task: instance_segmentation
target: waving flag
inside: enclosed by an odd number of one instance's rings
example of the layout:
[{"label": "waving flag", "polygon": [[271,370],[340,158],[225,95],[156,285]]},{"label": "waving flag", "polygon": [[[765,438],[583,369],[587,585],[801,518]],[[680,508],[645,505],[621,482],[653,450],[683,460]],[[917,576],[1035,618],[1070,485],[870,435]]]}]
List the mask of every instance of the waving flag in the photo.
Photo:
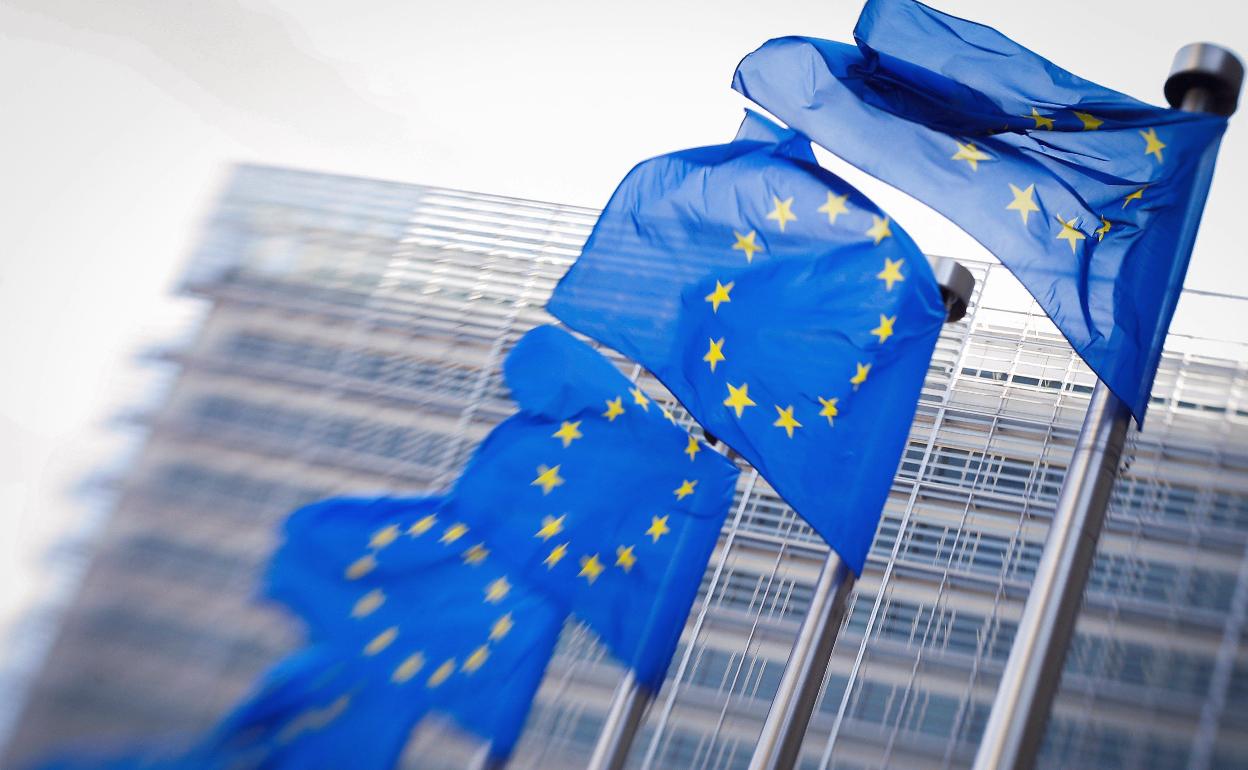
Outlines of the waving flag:
[{"label": "waving flag", "polygon": [[526,333],[506,360],[504,376],[521,411],[497,427],[484,441],[459,479],[438,524],[464,528],[462,542],[490,548],[517,566],[517,576],[568,607],[598,633],[613,655],[632,668],[638,681],[657,690],[661,684],[730,505],[739,471],[734,465],[670,422],[660,407],[600,355],[565,332],[546,325]]},{"label": "waving flag", "polygon": [[854,33],[857,46],[798,36],[770,41],[740,62],[733,83],[737,90],[845,160],[920,199],[953,220],[995,254],[1023,283],[1086,362],[1142,422],[1164,341],[1184,278],[1225,118],[1154,107],[1067,72],[988,27],[944,14],[911,0],[868,0]]},{"label": "waving flag", "polygon": [[669,154],[638,165],[618,187],[579,258],[558,286],[547,308],[565,323],[625,353],[653,371],[706,429],[740,452],[857,572],[861,571],[906,438],[936,338],[945,317],[938,287],[924,257],[901,228],[855,189],[815,164],[807,139],[749,113],[734,143]]}]

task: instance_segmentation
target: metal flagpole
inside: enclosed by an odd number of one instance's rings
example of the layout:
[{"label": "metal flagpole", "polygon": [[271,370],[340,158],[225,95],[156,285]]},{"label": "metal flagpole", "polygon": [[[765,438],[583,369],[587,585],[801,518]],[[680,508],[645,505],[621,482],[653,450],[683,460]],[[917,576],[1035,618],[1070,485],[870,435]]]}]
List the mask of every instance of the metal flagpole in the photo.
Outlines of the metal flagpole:
[{"label": "metal flagpole", "polygon": [[621,681],[616,690],[597,743],[586,770],[623,770],[631,745],[654,695],[651,690],[637,683],[633,672],[629,670]]},{"label": "metal flagpole", "polygon": [[[847,600],[855,579],[853,573],[835,551],[830,550],[815,585],[810,610],[803,620],[751,760],[748,770],[790,770],[795,766],[803,739],[825,677],[828,663],[846,610]],[[948,311],[947,322],[959,321],[967,311],[975,281],[967,269],[952,259],[941,258],[933,261],[933,269]]]},{"label": "metal flagpole", "polygon": [[[1095,386],[1056,507],[1049,534],[975,759],[974,770],[1026,770],[1034,765],[1064,664],[1125,443],[1130,414],[1125,405],[1100,381]],[[1245,70],[1233,53],[1209,43],[1185,45],[1176,55],[1164,92],[1169,103],[1185,111],[1231,115],[1235,109]],[[1179,248],[1189,249],[1195,236],[1195,221],[1200,211],[1190,211]],[[1209,162],[1197,184],[1207,190],[1213,167]]]}]

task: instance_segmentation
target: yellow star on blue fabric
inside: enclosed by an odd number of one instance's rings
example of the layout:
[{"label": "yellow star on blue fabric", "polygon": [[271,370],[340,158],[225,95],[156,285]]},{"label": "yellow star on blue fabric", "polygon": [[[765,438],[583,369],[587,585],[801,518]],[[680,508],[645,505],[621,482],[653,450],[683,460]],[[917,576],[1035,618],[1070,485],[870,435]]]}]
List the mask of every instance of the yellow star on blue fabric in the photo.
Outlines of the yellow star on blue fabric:
[{"label": "yellow star on blue fabric", "polygon": [[564,527],[564,522],[566,518],[566,514],[558,517],[544,516],[542,522],[542,526],[534,536],[545,541],[562,532]]},{"label": "yellow star on blue fabric", "polygon": [[563,485],[565,480],[559,475],[560,465],[549,467],[543,464],[538,466],[537,470],[539,475],[531,482],[531,486],[541,486],[544,495],[548,494],[556,487]]},{"label": "yellow star on blue fabric", "polygon": [[701,449],[700,443],[694,436],[689,435],[687,445],[683,452],[688,455],[691,462],[696,460],[696,455]]},{"label": "yellow star on blue fabric", "polygon": [[641,406],[643,410],[648,411],[649,400],[641,389],[635,387],[630,389],[630,392],[633,397],[634,404]]},{"label": "yellow star on blue fabric", "polygon": [[882,344],[890,337],[894,334],[893,329],[897,316],[888,317],[880,313],[879,318],[879,324],[876,328],[872,329],[870,333],[878,337],[880,343]]},{"label": "yellow star on blue fabric", "polygon": [[833,426],[833,418],[839,415],[838,406],[837,406],[839,399],[834,397],[826,399],[822,397],[817,397],[822,406],[819,415],[827,418],[829,426]]},{"label": "yellow star on blue fabric", "polygon": [[589,556],[582,556],[580,560],[581,569],[577,577],[585,577],[588,583],[592,585],[605,569],[605,567],[600,560],[598,554],[594,554]]},{"label": "yellow star on blue fabric", "polygon": [[827,194],[827,202],[816,210],[827,215],[829,224],[834,226],[837,217],[841,214],[848,213],[847,201],[850,194],[836,195],[829,191]]},{"label": "yellow star on blue fabric", "polygon": [[744,235],[733,230],[736,241],[732,247],[733,250],[740,250],[744,252],[747,259],[747,263],[751,263],[755,253],[764,249],[755,242],[756,236],[756,231],[751,230],[748,234]]},{"label": "yellow star on blue fabric", "polygon": [[1034,129],[1052,130],[1054,126],[1054,120],[1051,118],[1040,114],[1034,106],[1031,110],[1031,115],[1029,116],[1035,123]]},{"label": "yellow star on blue fabric", "polygon": [[884,269],[879,273],[875,277],[886,282],[886,291],[891,291],[895,283],[906,280],[900,270],[904,263],[904,259],[892,260],[885,257],[885,264]]},{"label": "yellow star on blue fabric", "polygon": [[956,161],[960,160],[965,161],[969,164],[973,171],[977,171],[979,161],[992,160],[991,156],[978,149],[974,143],[964,143],[955,141],[958,147],[958,151],[950,158]]},{"label": "yellow star on blue fabric", "polygon": [[773,426],[783,428],[790,439],[793,437],[794,428],[799,428],[803,425],[795,419],[793,413],[794,408],[791,404],[786,408],[782,408],[778,405],[774,405],[779,415]]},{"label": "yellow star on blue fabric", "polygon": [[1083,130],[1096,130],[1105,122],[1097,118],[1089,113],[1077,111],[1073,111],[1074,115],[1083,123]]},{"label": "yellow star on blue fabric", "polygon": [[622,397],[616,397],[618,398],[606,400],[607,410],[601,415],[607,418],[612,423],[616,417],[625,413],[625,411],[622,405]]},{"label": "yellow star on blue fabric", "polygon": [[1150,154],[1155,156],[1158,163],[1163,162],[1163,150],[1167,145],[1158,138],[1155,128],[1150,128],[1146,131],[1139,131],[1139,133],[1144,139],[1146,143],[1145,154]]},{"label": "yellow star on blue fabric", "polygon": [[709,363],[711,371],[714,372],[718,362],[726,360],[722,350],[725,340],[722,336],[719,340],[709,340],[709,348],[702,360]]},{"label": "yellow star on blue fabric", "polygon": [[670,533],[670,529],[668,525],[669,516],[652,516],[652,522],[650,526],[644,534],[652,536],[653,542],[657,543],[663,535]]},{"label": "yellow star on blue fabric", "polygon": [[629,572],[636,562],[636,557],[633,552],[634,546],[626,546],[617,546],[617,557],[615,565],[621,567],[626,573]]},{"label": "yellow star on blue fabric", "polygon": [[1141,188],[1125,196],[1122,208],[1125,209],[1132,200],[1142,200],[1144,191],[1145,191],[1146,187],[1141,187]]},{"label": "yellow star on blue fabric", "polygon": [[730,395],[724,400],[723,404],[734,409],[738,418],[742,416],[744,409],[747,407],[756,405],[754,401],[748,396],[748,383],[743,383],[739,388],[729,383],[727,385]]},{"label": "yellow star on blue fabric", "polygon": [[706,295],[705,301],[712,303],[713,312],[717,313],[720,304],[731,302],[730,293],[734,286],[734,282],[723,284],[717,280],[715,290],[710,294]]},{"label": "yellow star on blue fabric", "polygon": [[560,429],[553,434],[553,437],[561,439],[562,443],[565,448],[569,447],[574,440],[583,438],[583,434],[578,430],[583,421],[568,422],[570,421],[563,421]]},{"label": "yellow star on blue fabric", "polygon": [[1076,244],[1087,237],[1077,229],[1078,223],[1078,219],[1073,217],[1070,221],[1063,220],[1060,216],[1056,218],[1061,224],[1061,230],[1055,238],[1068,241],[1073,255],[1076,251]]},{"label": "yellow star on blue fabric", "polygon": [[1011,183],[1009,184],[1013,197],[1012,202],[1005,207],[1009,210],[1015,210],[1019,212],[1021,216],[1023,224],[1027,225],[1029,213],[1041,211],[1039,207],[1034,200],[1034,184],[1029,185],[1026,189],[1022,189]]},{"label": "yellow star on blue fabric", "polygon": [[686,497],[693,494],[698,481],[696,480],[683,480],[682,483],[673,493],[678,500],[682,500]]},{"label": "yellow star on blue fabric", "polygon": [[781,232],[784,232],[787,222],[794,221],[798,218],[792,213],[791,208],[794,198],[790,197],[782,201],[777,196],[773,196],[774,209],[767,215],[767,219],[777,221],[779,225]]},{"label": "yellow star on blue fabric", "polygon": [[850,381],[856,391],[859,386],[865,382],[872,366],[870,363],[865,364],[861,363],[856,363],[856,372]]},{"label": "yellow star on blue fabric", "polygon": [[881,217],[872,214],[873,223],[872,227],[867,230],[865,234],[872,237],[875,245],[879,245],[883,239],[892,236],[890,226],[890,220],[889,216]]}]

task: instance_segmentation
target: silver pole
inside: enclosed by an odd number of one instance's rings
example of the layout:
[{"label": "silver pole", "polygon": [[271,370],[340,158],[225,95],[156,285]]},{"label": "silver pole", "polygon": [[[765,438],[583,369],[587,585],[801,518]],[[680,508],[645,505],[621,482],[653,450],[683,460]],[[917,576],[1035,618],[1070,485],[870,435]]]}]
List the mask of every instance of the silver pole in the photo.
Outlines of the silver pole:
[{"label": "silver pole", "polygon": [[[1124,447],[1130,416],[1128,408],[1099,381],[1093,392],[1057,504],[1045,546],[974,762],[974,770],[1026,770],[1034,765],[1067,654]],[[1235,110],[1244,67],[1229,51],[1210,44],[1191,44],[1179,50],[1164,91],[1171,104],[1187,111],[1230,115]],[[1201,210],[1191,211],[1179,248],[1190,249]],[[1202,198],[1212,175],[1212,156],[1194,192]]]},{"label": "silver pole", "polygon": [[593,753],[587,766],[587,770],[623,770],[631,745],[654,695],[651,690],[638,684],[633,673],[630,669],[621,681],[616,690]]},{"label": "silver pole", "polygon": [[[825,678],[828,664],[846,610],[848,597],[855,581],[855,575],[835,551],[829,551],[814,588],[810,609],[804,618],[769,711],[748,770],[791,770],[796,764],[807,728]],[[959,321],[967,312],[975,281],[968,270],[953,260],[941,258],[933,261],[933,269],[948,310],[947,322]]]}]

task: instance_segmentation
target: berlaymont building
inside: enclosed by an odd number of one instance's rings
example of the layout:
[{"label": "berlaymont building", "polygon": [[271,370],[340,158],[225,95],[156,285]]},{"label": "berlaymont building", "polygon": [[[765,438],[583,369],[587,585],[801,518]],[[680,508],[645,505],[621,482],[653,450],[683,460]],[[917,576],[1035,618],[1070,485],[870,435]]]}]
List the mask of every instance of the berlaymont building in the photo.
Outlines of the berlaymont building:
[{"label": "berlaymont building", "polygon": [[[431,490],[451,481],[479,439],[511,410],[498,365],[521,333],[549,319],[543,301],[579,250],[596,216],[592,210],[417,186],[251,166],[237,169],[204,231],[183,286],[206,307],[194,341],[161,354],[181,369],[164,405],[146,416],[146,446],[119,484],[118,500],[38,672],[30,680],[0,765],[15,769],[68,742],[115,746],[154,736],[190,735],[213,724],[269,665],[299,642],[299,629],[280,609],[254,602],[256,581],[285,513],[302,503],[337,493]],[[978,286],[969,316],[944,328],[866,572],[857,583],[802,754],[801,768],[938,770],[969,767],[1008,654],[1094,379],[1002,266],[970,262]],[[1044,768],[1248,768],[1248,346],[1242,341],[1173,334],[1157,379],[1146,429],[1132,436],[1038,765]],[[748,468],[671,669],[632,750],[630,768],[721,770],[745,768],[823,560],[823,544]],[[621,673],[582,628],[568,625],[511,768],[546,770],[584,767]],[[416,730],[404,766],[459,770],[474,748],[435,722]],[[1248,302],[1188,292],[1184,304],[1210,303],[1217,317],[1244,317]],[[662,387],[642,373],[643,387],[661,397]]]}]

